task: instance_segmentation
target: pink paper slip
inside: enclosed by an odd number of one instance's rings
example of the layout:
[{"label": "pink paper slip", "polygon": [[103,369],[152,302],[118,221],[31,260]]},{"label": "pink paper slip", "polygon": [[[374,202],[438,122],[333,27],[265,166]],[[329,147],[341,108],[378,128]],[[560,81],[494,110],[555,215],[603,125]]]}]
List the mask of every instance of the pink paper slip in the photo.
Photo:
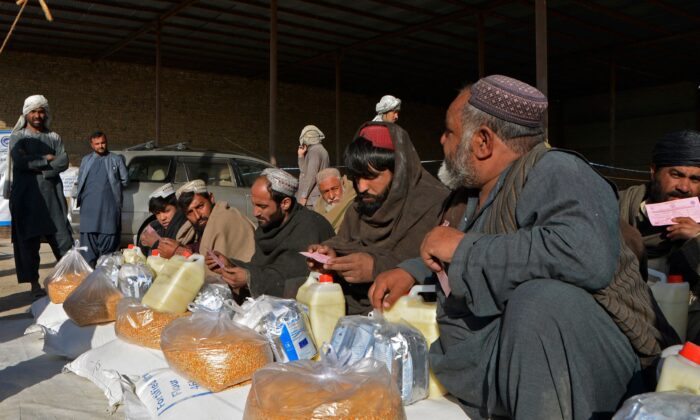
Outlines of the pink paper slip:
[{"label": "pink paper slip", "polygon": [[306,252],[301,252],[299,253],[303,255],[306,257],[314,260],[322,264],[324,264],[331,258],[327,255],[318,253],[319,252],[312,252],[314,253]]},{"label": "pink paper slip", "polygon": [[651,224],[654,226],[665,226],[675,224],[671,220],[677,217],[689,217],[700,223],[700,201],[697,196],[689,198],[674,200],[661,203],[651,204],[646,204],[645,208]]},{"label": "pink paper slip", "polygon": [[444,269],[441,271],[436,273],[442,289],[446,297],[448,297],[451,293],[451,289],[449,285],[448,275],[447,274]]},{"label": "pink paper slip", "polygon": [[[436,273],[440,284],[443,291],[447,298],[451,293],[451,289],[449,285],[449,281],[448,276],[446,272],[442,263],[440,263],[443,269],[439,272]],[[443,220],[440,226],[449,226],[450,224],[448,220]]]},{"label": "pink paper slip", "polygon": [[225,269],[225,266],[223,262],[212,250],[208,250],[207,253],[216,263],[219,268],[224,269]]}]

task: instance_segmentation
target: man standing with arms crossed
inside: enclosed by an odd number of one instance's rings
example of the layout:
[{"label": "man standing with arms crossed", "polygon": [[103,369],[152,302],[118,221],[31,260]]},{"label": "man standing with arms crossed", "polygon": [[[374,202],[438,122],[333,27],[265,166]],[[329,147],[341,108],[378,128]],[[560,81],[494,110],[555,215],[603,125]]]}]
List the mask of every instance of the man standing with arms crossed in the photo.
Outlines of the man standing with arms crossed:
[{"label": "man standing with arms crossed", "polygon": [[10,140],[10,156],[12,168],[12,180],[10,196],[10,209],[12,220],[12,239],[18,282],[31,284],[32,297],[38,298],[46,294],[38,283],[40,258],[39,252],[41,237],[45,238],[51,247],[55,258],[59,259],[71,248],[72,240],[71,231],[67,218],[67,211],[62,182],[59,174],[68,168],[68,158],[61,139],[57,133],[50,130],[51,117],[48,102],[43,95],[32,95],[24,101],[23,112],[13,130]]}]

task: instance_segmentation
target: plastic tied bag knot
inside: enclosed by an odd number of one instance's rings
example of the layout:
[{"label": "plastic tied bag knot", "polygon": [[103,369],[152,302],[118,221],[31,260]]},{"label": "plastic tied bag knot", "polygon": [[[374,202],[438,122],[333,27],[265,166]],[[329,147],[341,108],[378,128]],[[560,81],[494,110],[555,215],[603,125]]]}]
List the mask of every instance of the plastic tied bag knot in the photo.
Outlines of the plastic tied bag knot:
[{"label": "plastic tied bag knot", "polygon": [[93,270],[84,258],[80,251],[87,251],[87,247],[81,247],[79,241],[76,240],[73,247],[60,259],[54,268],[44,280],[44,286],[51,301],[56,304],[63,303],[67,298],[83,281]]}]

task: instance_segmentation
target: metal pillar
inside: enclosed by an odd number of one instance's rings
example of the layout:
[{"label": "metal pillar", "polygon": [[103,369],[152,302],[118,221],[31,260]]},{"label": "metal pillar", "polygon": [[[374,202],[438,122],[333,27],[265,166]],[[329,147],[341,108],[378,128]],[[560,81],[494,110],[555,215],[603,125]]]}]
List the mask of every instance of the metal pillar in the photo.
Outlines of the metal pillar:
[{"label": "metal pillar", "polygon": [[156,98],[155,111],[155,138],[154,142],[156,147],[158,147],[160,143],[161,131],[161,88],[160,84],[161,80],[161,22],[159,21],[156,26],[156,54],[155,77],[155,94]]},{"label": "metal pillar", "polygon": [[269,155],[270,163],[277,166],[276,151],[277,112],[278,76],[277,78],[277,0],[271,0],[270,11],[270,56],[269,83],[270,87],[269,106]]},{"label": "metal pillar", "polygon": [[[548,85],[547,66],[548,55],[547,48],[547,4],[546,0],[535,0],[535,15],[536,67],[536,81],[537,87],[546,97],[548,94]],[[548,117],[545,113],[545,129],[547,131]]]},{"label": "metal pillar", "polygon": [[341,56],[339,52],[335,55],[335,150],[336,148],[335,158],[336,166],[341,166],[341,152],[340,129],[340,119],[341,121],[340,112],[341,90]]},{"label": "metal pillar", "polygon": [[478,13],[477,18],[477,42],[478,64],[478,75],[480,79],[486,76],[485,69],[485,43],[484,36],[485,38],[484,27],[484,13]]},{"label": "metal pillar", "polygon": [[610,132],[609,147],[609,158],[612,165],[616,165],[616,68],[615,61],[611,59],[610,66],[610,115],[609,128]]}]

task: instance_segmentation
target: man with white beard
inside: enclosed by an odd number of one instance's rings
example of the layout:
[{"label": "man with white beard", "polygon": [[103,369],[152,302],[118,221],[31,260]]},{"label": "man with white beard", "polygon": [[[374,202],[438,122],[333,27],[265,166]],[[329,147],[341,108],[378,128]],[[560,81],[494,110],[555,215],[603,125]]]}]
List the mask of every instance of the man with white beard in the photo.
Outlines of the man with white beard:
[{"label": "man with white beard", "polygon": [[[640,358],[645,362],[665,344],[650,321],[639,321],[638,331],[608,313],[613,305],[624,306],[611,288],[620,277],[634,287],[647,287],[639,275],[637,258],[621,240],[615,191],[577,154],[551,149],[545,141],[543,118],[548,99],[535,88],[512,78],[497,75],[484,78],[462,91],[447,110],[445,131],[440,140],[446,157],[439,174],[441,180],[455,190],[445,207],[440,226],[433,228],[423,239],[420,259],[402,262],[396,269],[383,272],[375,280],[369,295],[375,309],[388,308],[416,282],[430,281],[437,272],[438,323],[441,337],[430,346],[430,361],[433,372],[471,418],[489,417],[566,419],[610,418],[625,396],[642,390]],[[642,341],[653,344],[650,349],[637,345]],[[643,301],[633,303],[646,307],[653,304]]]}]

